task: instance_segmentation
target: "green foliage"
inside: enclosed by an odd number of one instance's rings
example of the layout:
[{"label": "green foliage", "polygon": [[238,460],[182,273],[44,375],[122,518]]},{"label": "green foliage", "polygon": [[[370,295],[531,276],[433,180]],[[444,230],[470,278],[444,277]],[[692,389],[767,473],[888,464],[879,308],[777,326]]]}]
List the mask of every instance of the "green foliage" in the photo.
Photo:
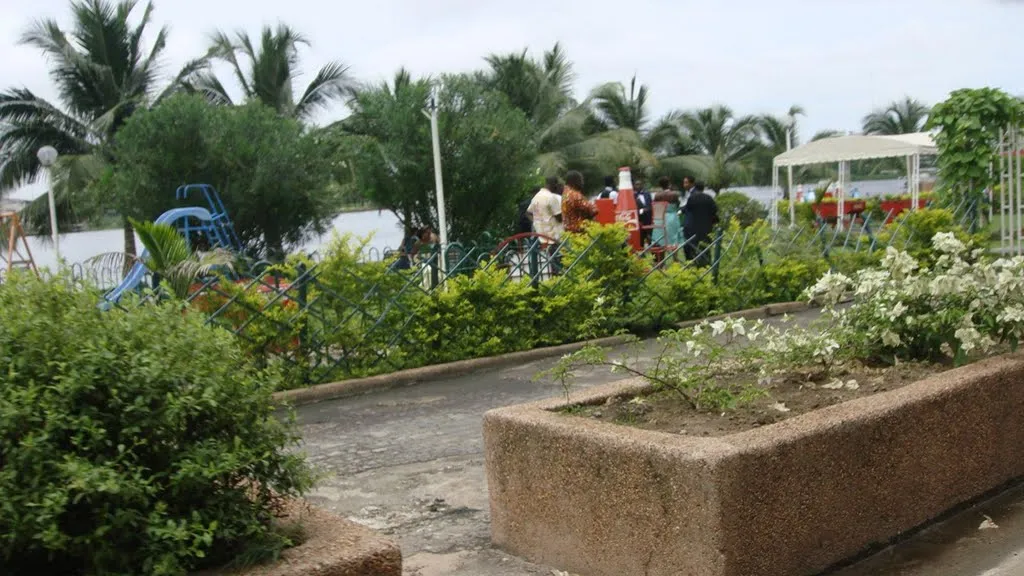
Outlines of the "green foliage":
[{"label": "green foliage", "polygon": [[927,129],[938,129],[935,139],[938,150],[939,184],[941,192],[949,193],[960,199],[965,193],[974,198],[979,197],[984,188],[998,184],[999,174],[990,174],[990,165],[998,161],[997,152],[1000,132],[1009,125],[1024,122],[1024,102],[998,89],[981,88],[957,90],[951,93],[948,99],[934,106],[928,120]]},{"label": "green foliage", "polygon": [[173,226],[148,222],[140,222],[130,219],[131,224],[147,252],[145,263],[148,269],[159,277],[178,298],[186,298],[193,282],[202,277],[211,275],[217,269],[228,271],[233,270],[234,255],[224,249],[216,249],[212,252],[205,253],[201,252],[192,253],[185,238]]},{"label": "green foliage", "polygon": [[562,261],[569,263],[566,273],[567,277],[576,281],[595,281],[608,301],[608,305],[618,307],[626,301],[629,288],[644,274],[644,263],[634,255],[628,243],[629,231],[622,225],[605,225],[594,223],[586,223],[582,234],[568,234],[562,249]]},{"label": "green foliage", "polygon": [[97,295],[76,289],[62,277],[46,281],[16,273],[0,286],[0,356],[5,366],[0,392],[0,495],[0,561],[11,574],[181,575],[230,561],[251,542],[276,538],[269,524],[281,497],[299,495],[311,486],[311,473],[301,456],[287,449],[298,439],[290,420],[279,417],[271,398],[278,376],[252,368],[229,333],[204,327],[202,316],[183,312],[179,304],[160,302],[101,312]]},{"label": "green foliage", "polygon": [[649,275],[634,294],[627,308],[630,328],[644,331],[665,329],[679,322],[702,318],[720,307],[720,289],[714,285],[711,273],[708,269],[684,265],[678,262],[673,262],[668,265],[660,268]]},{"label": "green foliage", "polygon": [[271,109],[256,103],[238,107],[222,107],[209,104],[200,97],[183,95],[171,98],[158,107],[135,115],[117,135],[115,151],[119,160],[112,173],[102,184],[102,192],[115,198],[122,212],[136,219],[151,220],[175,205],[174,192],[178,186],[188,183],[209,183],[218,189],[245,248],[253,255],[264,255],[275,259],[283,257],[285,246],[299,244],[311,232],[325,232],[336,203],[327,193],[332,174],[331,163],[318,147],[317,139],[306,133],[297,121],[281,117]]},{"label": "green foliage", "polygon": [[[512,107],[503,94],[487,89],[485,82],[465,75],[443,77],[438,94],[439,128],[448,225],[452,240],[472,240],[484,230],[494,230],[501,235],[511,230],[515,222],[516,206],[528,186],[536,154],[533,128],[523,112]],[[358,90],[352,102],[353,114],[335,128],[349,134],[349,141],[340,145],[342,152],[351,155],[357,184],[376,205],[393,211],[407,229],[427,224],[438,230],[430,126],[423,114],[432,88],[428,79],[414,81],[402,70],[396,77],[393,84]]]},{"label": "green foliage", "polygon": [[[738,191],[727,191],[719,194],[715,199],[719,212],[719,218],[726,223],[734,218],[738,220],[741,226],[745,227],[753,225],[756,221],[767,217],[767,211],[761,203]],[[788,205],[786,214],[780,213],[780,221],[788,218]]]},{"label": "green foliage", "polygon": [[[801,227],[808,226],[814,223],[816,219],[814,208],[814,204],[807,202],[800,202],[795,205],[794,212],[797,227]],[[779,220],[780,224],[789,224],[789,200],[780,200],[778,203]]]},{"label": "green foliage", "polygon": [[892,246],[900,250],[909,252],[912,257],[927,262],[933,261],[938,256],[934,253],[931,239],[938,233],[951,232],[961,241],[966,243],[971,249],[985,246],[987,241],[982,235],[973,236],[956,224],[954,215],[950,210],[943,208],[929,208],[905,212],[878,233],[879,246]]},{"label": "green foliage", "polygon": [[420,313],[424,319],[425,345],[431,349],[431,361],[439,363],[453,361],[469,357],[488,356],[532,348],[536,340],[533,306],[534,290],[527,282],[508,281],[505,271],[496,269],[477,270],[470,276],[461,276],[451,279],[444,290],[435,291]]}]

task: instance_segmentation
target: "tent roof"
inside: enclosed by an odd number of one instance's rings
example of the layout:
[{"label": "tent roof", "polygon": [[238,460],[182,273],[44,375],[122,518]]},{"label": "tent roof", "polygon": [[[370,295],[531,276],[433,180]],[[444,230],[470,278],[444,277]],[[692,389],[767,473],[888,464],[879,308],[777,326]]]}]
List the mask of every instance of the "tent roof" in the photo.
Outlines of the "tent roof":
[{"label": "tent roof", "polygon": [[930,133],[915,133],[891,136],[863,135],[840,136],[818,140],[793,149],[775,157],[774,162],[776,166],[796,166],[878,158],[901,157],[917,155],[935,155],[937,151],[933,138]]}]

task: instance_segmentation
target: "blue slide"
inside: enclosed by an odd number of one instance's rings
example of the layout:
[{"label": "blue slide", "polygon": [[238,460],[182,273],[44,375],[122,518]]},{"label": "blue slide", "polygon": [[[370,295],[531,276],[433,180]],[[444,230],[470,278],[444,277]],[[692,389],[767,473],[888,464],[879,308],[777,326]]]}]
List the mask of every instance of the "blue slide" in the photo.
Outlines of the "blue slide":
[{"label": "blue slide", "polygon": [[[149,252],[144,250],[141,255],[140,261],[135,263],[123,281],[115,288],[106,294],[104,298],[107,302],[116,303],[125,293],[136,289],[143,279],[148,271],[147,267],[143,263],[147,258]],[[205,223],[210,223],[214,219],[209,210],[199,207],[183,207],[169,210],[158,217],[154,223],[172,225],[177,221],[191,217]]]}]

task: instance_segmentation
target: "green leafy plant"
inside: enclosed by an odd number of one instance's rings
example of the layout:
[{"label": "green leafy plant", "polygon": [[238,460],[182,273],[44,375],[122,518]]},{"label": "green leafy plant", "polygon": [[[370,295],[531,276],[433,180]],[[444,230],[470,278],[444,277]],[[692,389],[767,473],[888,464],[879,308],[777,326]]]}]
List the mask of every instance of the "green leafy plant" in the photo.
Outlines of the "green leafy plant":
[{"label": "green leafy plant", "polygon": [[[909,254],[889,247],[880,267],[861,271],[852,277],[839,274],[826,275],[808,291],[809,295],[825,305],[837,339],[847,354],[869,359],[936,360],[946,356],[961,364],[974,355],[986,353],[1002,342],[1016,348],[1024,332],[1024,258],[985,260],[979,257],[980,250],[972,252],[953,232],[939,232],[932,238],[933,250],[938,256],[928,265]],[[836,308],[838,296],[845,293],[854,293],[854,303],[847,308]]]},{"label": "green leafy plant", "polygon": [[757,398],[762,392],[756,380],[727,378],[734,373],[742,373],[749,365],[749,355],[730,353],[730,346],[740,341],[756,342],[764,325],[760,323],[750,325],[743,319],[730,318],[713,322],[704,322],[691,329],[663,331],[658,339],[660,348],[650,369],[642,368],[628,354],[617,361],[609,358],[607,349],[592,345],[562,357],[554,367],[539,374],[538,377],[550,377],[560,383],[568,403],[576,370],[585,366],[604,366],[616,371],[643,378],[654,386],[655,391],[665,390],[676,393],[682,401],[695,410],[719,410],[728,409]]},{"label": "green leafy plant", "polygon": [[999,174],[990,173],[991,164],[997,161],[997,149],[1000,132],[1009,125],[1024,122],[1024,103],[1000,90],[991,88],[957,90],[951,93],[948,99],[935,105],[929,116],[926,129],[938,129],[935,139],[938,150],[939,185],[940,190],[961,199],[965,193],[978,200],[983,190],[999,182]]},{"label": "green leafy plant", "polygon": [[204,326],[204,318],[173,302],[154,302],[100,311],[98,295],[76,289],[64,276],[42,281],[33,276],[13,274],[0,287],[0,356],[5,367],[0,385],[0,495],[0,563],[13,574],[181,575],[233,561],[253,542],[279,549],[289,543],[271,524],[282,498],[300,495],[311,486],[311,472],[302,455],[290,450],[297,437],[292,419],[277,413],[271,395],[279,378],[274,372],[254,369],[229,333]]},{"label": "green leafy plant", "polygon": [[129,219],[147,253],[144,264],[165,283],[178,298],[186,298],[193,283],[202,277],[209,276],[218,271],[232,272],[235,256],[229,251],[217,248],[209,252],[192,252],[185,238],[173,226]]},{"label": "green leafy plant", "polygon": [[[738,191],[727,191],[719,194],[715,199],[719,212],[720,219],[724,222],[728,222],[734,218],[738,220],[741,226],[745,227],[753,225],[757,221],[767,217],[767,211],[761,203]],[[788,218],[788,204],[785,213],[780,212],[780,220]]]}]

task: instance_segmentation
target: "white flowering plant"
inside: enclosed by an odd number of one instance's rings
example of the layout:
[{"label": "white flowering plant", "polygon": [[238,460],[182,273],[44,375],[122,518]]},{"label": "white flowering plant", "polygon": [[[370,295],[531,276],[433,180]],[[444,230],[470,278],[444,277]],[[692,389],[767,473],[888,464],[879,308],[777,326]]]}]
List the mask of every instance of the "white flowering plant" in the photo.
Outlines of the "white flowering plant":
[{"label": "white flowering plant", "polygon": [[[839,275],[827,275],[808,290],[808,296],[824,305],[829,327],[851,357],[892,361],[898,359],[931,361],[946,356],[961,364],[974,355],[985,354],[1001,343],[1015,349],[1024,334],[1024,257],[985,259],[979,251],[972,251],[951,232],[937,233],[932,240],[933,252],[938,255],[932,265],[925,265],[906,253],[889,248],[879,268],[860,271],[852,278]],[[840,308],[837,295],[852,294],[853,300],[849,307]]]},{"label": "white flowering plant", "polygon": [[760,357],[754,344],[765,330],[763,322],[751,323],[742,318],[727,318],[713,321],[705,321],[689,329],[670,330],[662,332],[658,339],[658,350],[649,363],[643,362],[642,343],[635,346],[620,359],[611,359],[606,348],[590,345],[562,357],[554,367],[538,375],[550,377],[559,382],[568,401],[573,382],[580,368],[599,366],[608,367],[613,371],[644,378],[653,384],[656,390],[672,391],[693,408],[698,410],[727,409],[751,400],[762,394],[764,390],[751,381],[722,377],[737,373],[750,373],[750,364]]},{"label": "white flowering plant", "polygon": [[1024,337],[1024,257],[986,259],[978,250],[972,251],[952,233],[937,233],[932,240],[934,258],[927,264],[906,253],[889,247],[879,266],[849,276],[829,271],[805,292],[808,299],[824,307],[820,319],[805,328],[785,322],[775,326],[736,318],[704,322],[690,329],[666,331],[660,335],[658,352],[647,362],[641,362],[641,354],[613,361],[602,348],[588,347],[564,357],[549,373],[562,383],[567,399],[575,371],[582,366],[604,366],[647,379],[656,389],[676,391],[695,410],[726,410],[763,395],[775,376],[810,368],[807,378],[830,379],[857,363],[931,362],[952,359],[956,365],[986,354],[1001,345],[1015,349]]}]

